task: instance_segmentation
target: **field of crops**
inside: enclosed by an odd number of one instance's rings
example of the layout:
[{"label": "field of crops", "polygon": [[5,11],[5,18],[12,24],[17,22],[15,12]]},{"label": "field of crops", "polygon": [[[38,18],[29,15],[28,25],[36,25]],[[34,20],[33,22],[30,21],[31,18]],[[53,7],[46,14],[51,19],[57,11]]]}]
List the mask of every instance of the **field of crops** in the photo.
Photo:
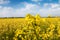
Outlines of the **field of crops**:
[{"label": "field of crops", "polygon": [[34,16],[30,15],[25,16],[27,17],[21,18],[0,18],[0,40],[60,40],[60,18],[57,17],[53,18],[49,18],[51,17],[47,18],[42,18],[38,15]]}]

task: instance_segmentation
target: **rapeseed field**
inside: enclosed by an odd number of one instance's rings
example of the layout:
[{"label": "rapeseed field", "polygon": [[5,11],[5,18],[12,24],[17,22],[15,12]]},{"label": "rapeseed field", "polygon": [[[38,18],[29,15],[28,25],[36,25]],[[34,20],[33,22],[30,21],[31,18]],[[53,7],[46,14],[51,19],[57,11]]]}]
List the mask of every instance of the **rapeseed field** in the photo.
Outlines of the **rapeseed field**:
[{"label": "rapeseed field", "polygon": [[49,16],[50,17],[44,18],[40,17],[39,15],[33,16],[29,14],[27,15],[25,16],[27,17],[21,18],[0,18],[0,40],[60,40],[60,18],[59,17],[55,17],[53,18]]}]

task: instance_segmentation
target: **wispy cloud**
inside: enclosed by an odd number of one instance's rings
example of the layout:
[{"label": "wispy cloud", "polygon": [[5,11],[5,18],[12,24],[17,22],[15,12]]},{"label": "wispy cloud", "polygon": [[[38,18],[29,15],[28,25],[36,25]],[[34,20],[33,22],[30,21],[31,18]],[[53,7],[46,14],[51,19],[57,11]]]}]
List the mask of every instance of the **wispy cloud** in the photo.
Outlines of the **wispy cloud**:
[{"label": "wispy cloud", "polygon": [[12,17],[14,13],[14,9],[10,7],[1,7],[0,10],[0,17]]},{"label": "wispy cloud", "polygon": [[44,0],[31,0],[35,2],[43,1]]},{"label": "wispy cloud", "polygon": [[0,0],[0,4],[7,4],[11,2],[8,0]]},{"label": "wispy cloud", "polygon": [[50,14],[52,16],[60,16],[60,8],[57,8],[53,9],[41,9],[40,12],[41,14],[39,15],[46,17],[44,16],[48,16]]},{"label": "wispy cloud", "polygon": [[[25,4],[25,7],[23,8],[15,9],[11,7],[1,7],[0,10],[0,17],[23,17],[28,13],[32,14],[32,12],[34,16],[35,13],[39,13],[37,12],[39,8],[40,7],[34,4],[23,3]],[[2,11],[1,12],[1,10],[2,10]]]},{"label": "wispy cloud", "polygon": [[45,3],[44,6],[45,7],[53,8],[60,7],[60,4],[52,3]]},{"label": "wispy cloud", "polygon": [[[42,16],[48,16],[49,14],[53,16],[60,16],[60,9],[59,4],[48,4],[50,5],[46,4],[45,3],[44,8],[42,8],[38,5],[34,4],[24,3],[25,7],[17,9],[15,9],[11,7],[4,7],[0,6],[0,17],[23,17],[28,13],[33,14],[31,15],[36,15],[36,13],[38,13]],[[46,6],[50,6],[49,5],[51,6],[49,8],[45,8]]]}]

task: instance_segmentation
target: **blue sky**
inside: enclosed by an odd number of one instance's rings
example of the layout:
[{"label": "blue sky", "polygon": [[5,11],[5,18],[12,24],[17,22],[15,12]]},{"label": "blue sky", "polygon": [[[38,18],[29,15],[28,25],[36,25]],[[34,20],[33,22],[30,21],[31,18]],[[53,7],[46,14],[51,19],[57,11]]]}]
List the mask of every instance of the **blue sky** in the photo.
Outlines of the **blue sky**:
[{"label": "blue sky", "polygon": [[33,14],[31,15],[36,15],[37,13],[44,17],[49,16],[47,15],[56,16],[60,16],[60,0],[0,0],[0,17],[23,17],[28,13]]}]

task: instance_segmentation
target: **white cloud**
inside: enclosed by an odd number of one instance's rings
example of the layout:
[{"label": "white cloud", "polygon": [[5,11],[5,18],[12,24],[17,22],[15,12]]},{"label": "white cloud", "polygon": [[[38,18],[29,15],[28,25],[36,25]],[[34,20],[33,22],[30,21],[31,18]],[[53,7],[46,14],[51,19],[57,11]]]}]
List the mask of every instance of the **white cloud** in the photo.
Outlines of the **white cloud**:
[{"label": "white cloud", "polygon": [[8,0],[0,0],[0,4],[7,4],[11,2]]},{"label": "white cloud", "polygon": [[14,13],[14,9],[10,7],[1,7],[0,10],[0,17],[9,17],[13,16]]},{"label": "white cloud", "polygon": [[16,13],[18,12],[18,14],[21,13],[20,16],[24,16],[28,13],[32,13],[30,14],[34,13],[38,13],[36,12],[39,11],[39,6],[32,4],[25,4],[25,8],[18,9],[17,8]]},{"label": "white cloud", "polygon": [[52,8],[55,8],[60,6],[60,4],[50,4]]},{"label": "white cloud", "polygon": [[42,16],[48,16],[48,14],[51,14],[53,16],[60,16],[60,7],[58,6],[54,7],[56,6],[52,7],[54,5],[50,5],[52,6],[48,9],[44,8],[39,8],[41,7],[35,4],[31,4],[25,3],[24,2],[25,6],[24,8],[15,9],[11,7],[4,7],[0,6],[0,17],[23,17],[28,13],[29,13],[33,15],[37,15],[35,14],[38,13]]},{"label": "white cloud", "polygon": [[52,16],[60,16],[60,7],[56,7],[58,8],[54,8],[46,9],[42,9],[40,10],[41,16],[48,16],[50,14]]},{"label": "white cloud", "polygon": [[56,4],[52,3],[48,4],[50,3],[45,3],[44,5],[45,9],[46,7],[53,8],[60,7],[60,4],[59,4],[54,3]]},{"label": "white cloud", "polygon": [[44,0],[31,0],[35,2],[43,1]]},{"label": "white cloud", "polygon": [[49,5],[50,4],[46,3],[44,4],[44,8],[48,7]]},{"label": "white cloud", "polygon": [[25,7],[24,8],[14,9],[11,7],[4,7],[0,6],[0,17],[20,17],[18,16],[22,17],[26,15],[28,13],[32,13],[30,14],[35,13],[39,10],[35,10],[39,8],[38,7],[37,5],[29,4],[25,4]]},{"label": "white cloud", "polygon": [[[50,4],[46,3],[44,4],[44,8],[40,9],[39,13],[41,13],[41,16],[48,16],[49,14],[53,16],[60,16],[60,5],[59,4],[55,4],[51,3]],[[49,7],[48,8],[48,6],[49,6]]]}]

